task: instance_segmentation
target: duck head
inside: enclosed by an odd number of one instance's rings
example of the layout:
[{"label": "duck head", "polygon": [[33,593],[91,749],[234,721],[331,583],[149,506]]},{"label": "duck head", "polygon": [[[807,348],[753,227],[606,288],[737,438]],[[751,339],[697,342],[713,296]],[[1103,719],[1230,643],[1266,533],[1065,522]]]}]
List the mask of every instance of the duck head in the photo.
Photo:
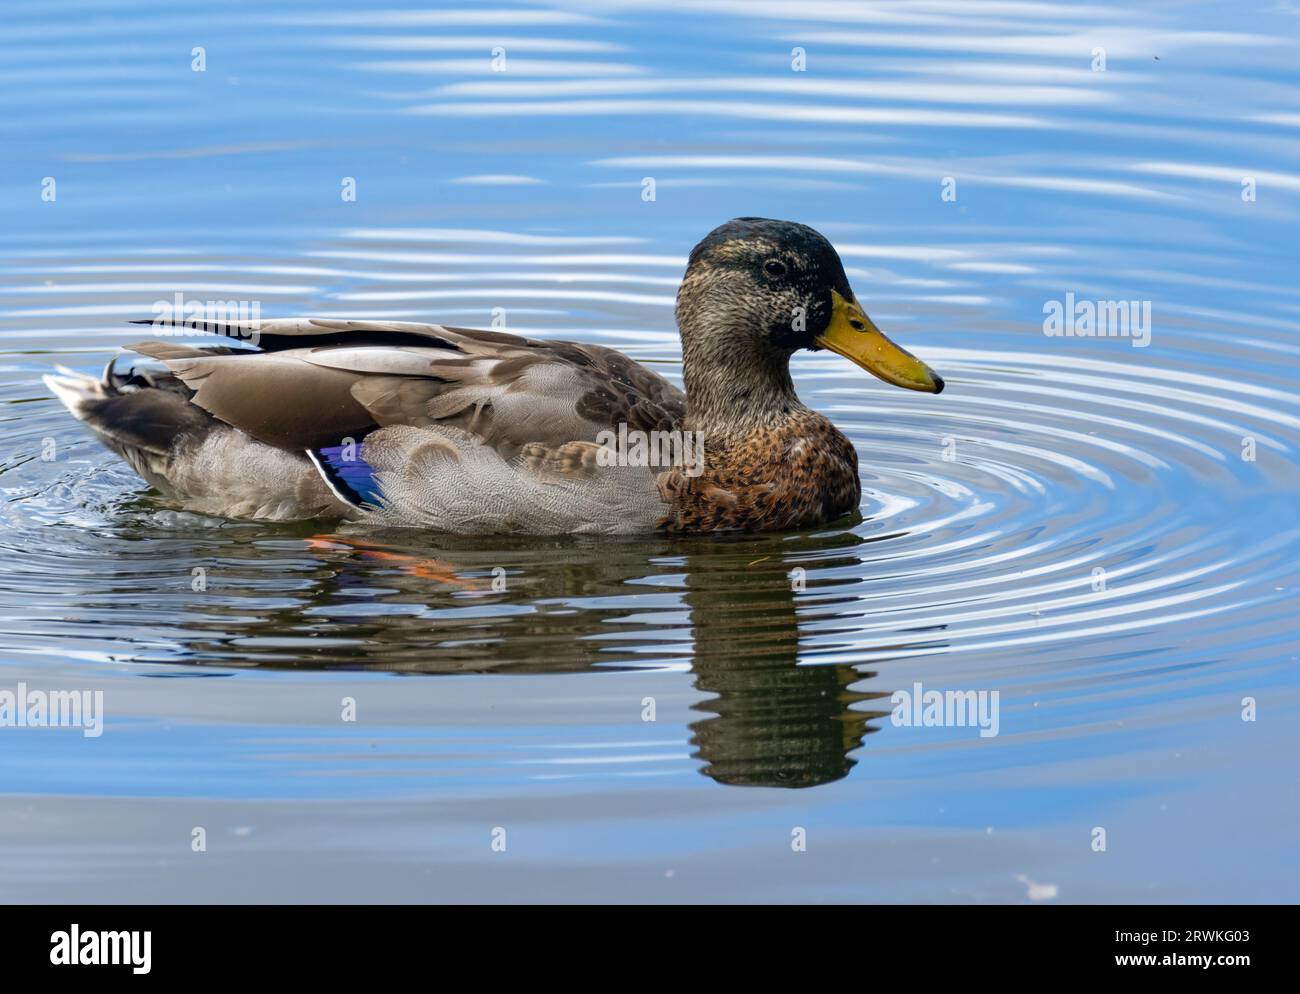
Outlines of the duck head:
[{"label": "duck head", "polygon": [[889,384],[935,394],[944,388],[944,380],[913,355],[889,340],[874,324],[856,300],[837,252],[825,237],[805,224],[760,218],[736,218],[714,229],[693,250],[677,298],[677,318],[683,341],[684,371],[689,405],[697,414],[703,405],[714,417],[743,408],[779,407],[795,397],[787,368],[791,354],[800,349],[835,351]]}]

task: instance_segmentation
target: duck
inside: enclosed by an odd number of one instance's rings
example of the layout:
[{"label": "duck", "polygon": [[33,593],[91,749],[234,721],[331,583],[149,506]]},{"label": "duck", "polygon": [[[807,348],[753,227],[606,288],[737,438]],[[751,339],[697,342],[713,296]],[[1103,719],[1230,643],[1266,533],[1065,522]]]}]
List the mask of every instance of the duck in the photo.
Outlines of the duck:
[{"label": "duck", "polygon": [[[407,527],[460,535],[519,535],[762,532],[822,526],[857,510],[861,497],[857,450],[828,418],[799,402],[789,370],[796,351],[829,349],[893,386],[937,395],[945,383],[928,365],[884,335],[857,302],[836,249],[820,232],[797,222],[742,216],[718,226],[692,249],[676,298],[684,390],[647,366],[605,346],[406,321],[293,318],[221,321],[175,315],[144,321],[165,337],[124,346],[138,358],[119,368],[119,355],[96,377],[61,369],[43,378],[50,391],[105,445],[125,460],[167,506],[204,515],[275,522],[313,520]],[[224,335],[223,344],[196,346],[175,340],[189,329]]]}]

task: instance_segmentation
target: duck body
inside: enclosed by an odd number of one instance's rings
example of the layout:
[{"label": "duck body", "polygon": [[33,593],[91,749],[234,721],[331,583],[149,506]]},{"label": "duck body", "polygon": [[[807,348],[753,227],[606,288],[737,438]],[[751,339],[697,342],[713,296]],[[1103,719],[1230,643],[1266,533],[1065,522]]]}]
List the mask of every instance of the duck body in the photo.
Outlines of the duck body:
[{"label": "duck body", "polygon": [[[64,371],[45,380],[64,405],[175,507],[225,517],[274,521],[341,520],[461,534],[616,534],[778,530],[824,524],[856,508],[860,498],[856,451],[828,419],[797,401],[787,366],[796,347],[838,347],[829,340],[838,324],[859,314],[833,248],[811,229],[787,223],[744,218],[716,230],[694,250],[678,299],[686,391],[611,348],[428,324],[301,318],[220,326],[178,321],[178,326],[222,331],[239,342],[205,347],[158,339],[126,347],[161,364],[120,371],[112,361],[99,379]],[[925,379],[928,368],[884,339],[923,373],[904,363],[903,376]],[[651,460],[626,445],[650,440]],[[666,439],[690,441],[666,458]]]}]

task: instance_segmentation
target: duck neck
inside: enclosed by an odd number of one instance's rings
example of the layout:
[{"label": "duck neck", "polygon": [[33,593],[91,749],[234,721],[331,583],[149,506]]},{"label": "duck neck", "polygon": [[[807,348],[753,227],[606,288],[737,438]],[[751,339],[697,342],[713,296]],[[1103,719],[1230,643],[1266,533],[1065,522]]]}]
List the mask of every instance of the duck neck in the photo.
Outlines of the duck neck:
[{"label": "duck neck", "polygon": [[711,335],[704,341],[686,339],[683,352],[683,374],[687,396],[687,421],[692,428],[722,435],[741,435],[788,420],[791,415],[805,409],[796,396],[789,370],[789,352],[755,350],[753,336],[730,336]]}]

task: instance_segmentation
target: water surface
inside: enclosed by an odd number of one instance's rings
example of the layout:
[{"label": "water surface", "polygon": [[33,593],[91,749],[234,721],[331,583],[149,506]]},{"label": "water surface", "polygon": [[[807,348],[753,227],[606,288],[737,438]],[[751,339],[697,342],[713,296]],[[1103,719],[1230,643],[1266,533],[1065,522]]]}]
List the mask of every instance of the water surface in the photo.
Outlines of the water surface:
[{"label": "water surface", "polygon": [[[1300,202],[1299,12],[1290,4],[814,3],[534,3],[466,10],[394,3],[377,11],[335,3],[52,3],[7,13],[0,37],[0,365],[0,687],[103,690],[107,720],[98,739],[67,729],[0,729],[0,899],[39,900],[1186,901],[1300,900],[1294,852],[1300,695],[1294,617],[1300,543],[1296,223]],[[795,358],[796,387],[857,444],[864,480],[861,514],[815,532],[702,540],[472,539],[224,521],[171,512],[52,400],[38,377],[56,363],[92,372],[140,334],[123,323],[172,298],[257,301],[264,318],[305,314],[437,321],[611,344],[679,379],[672,301],[690,247],[715,224],[738,214],[796,218],[829,235],[874,320],[946,377],[941,397],[893,390],[825,352]],[[1044,307],[1065,299],[1150,301],[1150,343],[1044,335]],[[891,694],[915,688],[998,692],[999,734],[891,722]]]}]

